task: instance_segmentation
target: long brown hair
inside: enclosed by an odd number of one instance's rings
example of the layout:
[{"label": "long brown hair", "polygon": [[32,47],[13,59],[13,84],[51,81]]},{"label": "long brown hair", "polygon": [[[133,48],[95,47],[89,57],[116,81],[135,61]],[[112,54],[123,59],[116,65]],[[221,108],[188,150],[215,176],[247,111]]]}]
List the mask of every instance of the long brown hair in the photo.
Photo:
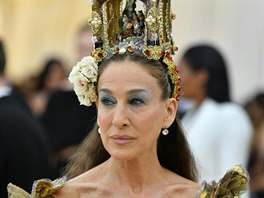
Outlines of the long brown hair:
[{"label": "long brown hair", "polygon": [[[170,133],[166,136],[160,135],[157,141],[157,153],[160,164],[164,167],[172,171],[181,176],[194,181],[196,180],[196,167],[182,129],[177,117],[168,129]],[[98,128],[97,124],[89,134],[77,151],[71,158],[66,168],[66,174],[68,178],[72,178],[85,172],[104,162],[105,161],[110,158],[110,154],[105,149],[102,143],[100,136],[97,132]],[[105,60],[100,64],[98,74],[98,80],[101,74],[110,63],[115,62],[131,61],[137,63],[149,71],[150,74],[157,79],[159,85],[162,91],[161,101],[171,97],[173,88],[168,78],[166,67],[159,61],[152,60],[137,54],[125,54],[121,55],[117,55]]]}]

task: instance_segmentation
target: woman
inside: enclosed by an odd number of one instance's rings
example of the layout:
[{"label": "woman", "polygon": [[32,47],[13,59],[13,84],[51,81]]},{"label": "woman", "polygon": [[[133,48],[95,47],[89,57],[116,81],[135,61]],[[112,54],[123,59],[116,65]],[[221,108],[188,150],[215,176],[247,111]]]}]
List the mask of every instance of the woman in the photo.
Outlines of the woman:
[{"label": "woman", "polygon": [[[99,68],[98,83],[97,87],[98,95],[97,107],[98,109],[98,117],[97,121],[98,125],[82,146],[68,172],[70,177],[78,175],[90,169],[91,170],[69,181],[63,189],[57,193],[58,197],[73,197],[77,192],[84,195],[95,197],[102,195],[109,197],[125,197],[152,196],[164,197],[174,195],[187,195],[194,198],[201,186],[190,180],[195,180],[194,164],[190,153],[181,130],[175,117],[177,109],[177,103],[175,98],[170,98],[171,90],[167,76],[161,63],[156,61],[134,55],[117,55],[101,64]],[[162,129],[170,131],[167,136],[160,134]],[[173,150],[182,152],[176,152],[172,155],[168,154]],[[79,167],[84,167],[83,171]],[[116,76],[121,76],[117,79],[116,80]],[[99,135],[96,129],[100,131]]]},{"label": "woman", "polygon": [[[68,79],[74,84],[74,89],[81,103],[88,106],[96,102],[98,111],[97,124],[94,129],[85,140],[70,162],[66,173],[70,179],[67,183],[62,179],[52,182],[48,180],[40,180],[34,183],[31,197],[44,197],[53,196],[58,198],[63,197],[166,197],[183,197],[190,198],[201,197],[231,195],[239,195],[240,191],[244,189],[247,177],[243,169],[236,167],[230,171],[220,184],[204,185],[195,183],[196,175],[195,166],[191,154],[180,126],[176,117],[179,88],[179,78],[177,70],[171,56],[175,50],[170,35],[170,25],[171,15],[169,3],[165,1],[143,1],[146,5],[143,13],[148,13],[146,18],[147,30],[144,37],[132,34],[127,37],[119,36],[121,27],[116,26],[123,15],[120,11],[124,2],[120,0],[112,1],[98,1],[93,1],[93,18],[91,22],[93,33],[96,38],[95,49],[92,53],[92,57],[85,57],[74,67]],[[136,7],[136,1],[127,1],[124,10],[131,21]],[[157,24],[164,31],[157,41],[163,45],[149,45],[151,36],[155,31],[161,33],[157,27]],[[165,16],[166,22],[159,21],[157,16]],[[10,184],[9,188],[16,188]],[[228,185],[231,180],[232,184]]]},{"label": "woman", "polygon": [[56,91],[62,89],[64,85],[66,71],[65,70],[64,65],[59,59],[55,58],[51,58],[46,61],[42,70],[38,76],[37,78],[36,87],[36,93],[34,97],[33,95],[33,101],[29,104],[33,113],[37,116],[41,118],[45,112],[46,110],[47,104],[49,100],[51,95]]},{"label": "woman", "polygon": [[185,52],[180,62],[180,71],[182,79],[182,85],[183,97],[192,103],[191,107],[185,114],[182,119],[183,126],[186,130],[188,141],[195,157],[200,175],[199,181],[205,180],[209,181],[215,179],[220,179],[225,172],[227,168],[237,164],[241,164],[246,167],[248,159],[252,134],[252,129],[251,124],[244,110],[239,106],[231,102],[230,103],[229,86],[226,64],[222,56],[214,47],[207,45],[198,45],[192,47]]}]

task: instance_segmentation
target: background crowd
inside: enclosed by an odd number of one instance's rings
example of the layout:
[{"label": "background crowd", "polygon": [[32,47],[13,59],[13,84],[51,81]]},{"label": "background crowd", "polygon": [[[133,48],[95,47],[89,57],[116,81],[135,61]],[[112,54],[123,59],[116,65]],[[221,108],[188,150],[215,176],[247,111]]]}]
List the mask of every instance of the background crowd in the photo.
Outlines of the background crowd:
[{"label": "background crowd", "polygon": [[[94,126],[96,119],[96,106],[87,107],[81,106],[68,80],[69,67],[65,65],[67,58],[54,55],[45,60],[39,70],[18,83],[7,75],[8,53],[7,49],[15,46],[9,46],[1,36],[0,66],[0,197],[7,197],[6,185],[11,182],[29,191],[34,180],[41,178],[55,179],[63,174],[63,169],[69,157]],[[261,88],[255,88],[247,95],[243,101],[237,102],[232,99],[232,78],[230,65],[226,59],[227,52],[220,50],[218,46],[209,42],[202,42],[190,45],[183,50],[178,58],[180,72],[182,79],[182,96],[179,103],[179,110],[178,114],[181,119],[189,143],[195,157],[200,175],[200,181],[205,180],[209,181],[214,179],[218,180],[229,168],[236,164],[242,164],[249,172],[251,179],[249,188],[251,192],[245,196],[253,198],[264,198],[264,91],[263,79]],[[90,53],[93,47],[91,31],[86,23],[80,26],[75,37],[75,52],[71,57],[77,61]],[[240,84],[247,83],[248,79],[244,79]],[[260,71],[263,78],[263,69]],[[258,68],[262,68],[263,64]]]}]

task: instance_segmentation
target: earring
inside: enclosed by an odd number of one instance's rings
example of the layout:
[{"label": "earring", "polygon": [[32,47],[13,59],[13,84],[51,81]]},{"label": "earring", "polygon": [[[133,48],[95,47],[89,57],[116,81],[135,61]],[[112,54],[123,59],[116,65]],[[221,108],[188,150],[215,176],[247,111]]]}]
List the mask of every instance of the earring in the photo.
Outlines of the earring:
[{"label": "earring", "polygon": [[165,129],[162,130],[162,134],[165,136],[168,135],[169,131],[169,130],[165,128]]},{"label": "earring", "polygon": [[102,129],[98,128],[98,133],[101,134],[101,130]]}]

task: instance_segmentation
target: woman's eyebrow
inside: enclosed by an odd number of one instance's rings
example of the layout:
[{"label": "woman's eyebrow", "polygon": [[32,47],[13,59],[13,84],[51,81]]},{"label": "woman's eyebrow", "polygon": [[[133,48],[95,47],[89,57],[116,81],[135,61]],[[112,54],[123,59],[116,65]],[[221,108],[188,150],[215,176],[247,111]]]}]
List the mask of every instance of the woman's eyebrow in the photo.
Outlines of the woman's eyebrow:
[{"label": "woman's eyebrow", "polygon": [[108,89],[104,88],[102,89],[101,90],[100,88],[99,93],[102,92],[109,94],[112,94],[112,91]]},{"label": "woman's eyebrow", "polygon": [[128,93],[129,95],[143,93],[148,93],[146,94],[150,93],[146,90],[144,89],[131,89],[133,90],[129,90]]}]

